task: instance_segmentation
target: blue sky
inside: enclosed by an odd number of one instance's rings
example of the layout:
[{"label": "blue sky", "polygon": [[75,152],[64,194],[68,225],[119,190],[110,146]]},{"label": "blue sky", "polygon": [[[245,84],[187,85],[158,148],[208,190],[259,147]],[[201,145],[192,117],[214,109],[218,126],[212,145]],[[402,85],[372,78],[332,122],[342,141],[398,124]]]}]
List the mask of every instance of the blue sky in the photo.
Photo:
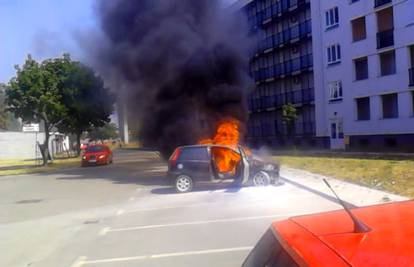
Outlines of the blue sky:
[{"label": "blue sky", "polygon": [[29,53],[37,60],[42,60],[46,58],[59,56],[66,52],[71,53],[72,57],[78,59],[82,58],[82,51],[77,42],[75,36],[80,32],[96,27],[96,23],[93,6],[94,0],[0,0],[0,82],[7,82],[15,73],[14,65],[17,64],[21,65]]},{"label": "blue sky", "polygon": [[[83,55],[83,51],[76,39],[77,35],[86,33],[92,29],[97,29],[97,22],[93,7],[96,0],[0,0],[0,82],[8,82],[15,73],[14,65],[23,63],[29,53],[37,60],[42,60],[46,58],[61,56],[64,52],[69,52],[74,59],[82,60]],[[230,4],[236,0],[222,0],[227,4]]]}]

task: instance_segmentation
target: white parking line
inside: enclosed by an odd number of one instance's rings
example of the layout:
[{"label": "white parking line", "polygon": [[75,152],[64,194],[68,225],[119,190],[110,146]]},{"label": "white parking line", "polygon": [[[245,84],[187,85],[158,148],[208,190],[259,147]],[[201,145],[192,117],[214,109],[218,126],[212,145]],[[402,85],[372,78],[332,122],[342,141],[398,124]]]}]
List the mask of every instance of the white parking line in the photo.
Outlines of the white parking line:
[{"label": "white parking line", "polygon": [[115,228],[105,227],[100,231],[99,235],[103,236],[110,232],[133,231],[141,230],[146,229],[163,228],[168,227],[175,227],[193,225],[205,224],[216,223],[223,223],[241,221],[256,220],[268,218],[282,218],[297,215],[297,213],[288,213],[284,214],[278,214],[258,216],[246,217],[233,218],[223,219],[210,220],[198,221],[167,224],[148,225],[132,227],[120,228]]},{"label": "white parking line", "polygon": [[[174,209],[189,208],[193,208],[205,206],[219,205],[223,205],[223,202],[210,202],[206,203],[193,204],[185,205],[169,206],[165,206],[150,208],[140,208],[123,210],[122,214],[136,213],[141,212],[155,211],[160,210]],[[247,204],[239,205],[242,207],[251,206],[255,206],[262,203],[268,205],[268,203],[263,199],[246,199]],[[313,197],[308,194],[302,194],[300,195],[296,195],[293,197],[298,198],[306,198]]]},{"label": "white parking line", "polygon": [[117,211],[116,215],[118,216],[122,215],[125,211],[126,210],[121,209]]},{"label": "white parking line", "polygon": [[252,246],[245,246],[243,247],[226,248],[220,249],[199,250],[193,251],[178,252],[170,253],[158,254],[139,256],[124,257],[116,258],[112,258],[96,260],[90,260],[82,259],[75,262],[78,265],[72,265],[72,267],[80,267],[84,265],[93,264],[101,264],[119,262],[132,261],[148,259],[166,258],[171,257],[187,256],[194,255],[212,254],[217,253],[223,253],[243,251],[248,251],[252,249]]},{"label": "white parking line", "polygon": [[80,266],[84,265],[85,262],[87,258],[86,256],[82,256],[78,257],[75,261],[70,267],[82,267]]}]

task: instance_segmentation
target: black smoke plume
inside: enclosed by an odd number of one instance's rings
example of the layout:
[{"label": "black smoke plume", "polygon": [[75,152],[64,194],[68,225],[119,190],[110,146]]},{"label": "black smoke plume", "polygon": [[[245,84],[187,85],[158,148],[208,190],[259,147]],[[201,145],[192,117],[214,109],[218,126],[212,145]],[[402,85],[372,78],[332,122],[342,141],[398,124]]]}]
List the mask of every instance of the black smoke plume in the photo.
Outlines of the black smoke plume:
[{"label": "black smoke plume", "polygon": [[247,117],[246,98],[250,84],[248,73],[248,51],[250,44],[247,34],[247,25],[241,14],[222,7],[218,0],[111,0],[98,2],[98,12],[105,39],[99,46],[98,59],[101,72],[111,77],[116,77],[116,86],[126,88],[123,92],[128,108],[133,114],[139,125],[140,139],[145,146],[158,148],[165,157],[178,145],[195,144],[199,139],[212,136],[219,121],[228,118],[238,119],[244,127]]}]

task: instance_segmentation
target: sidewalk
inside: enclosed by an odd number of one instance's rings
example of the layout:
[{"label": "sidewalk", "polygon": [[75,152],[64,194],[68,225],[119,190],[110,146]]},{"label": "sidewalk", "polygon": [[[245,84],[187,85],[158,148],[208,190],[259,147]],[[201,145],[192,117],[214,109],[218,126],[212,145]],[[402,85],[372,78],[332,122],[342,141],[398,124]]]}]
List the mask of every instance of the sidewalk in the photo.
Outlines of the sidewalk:
[{"label": "sidewalk", "polygon": [[342,200],[355,206],[364,206],[396,201],[408,200],[409,198],[378,190],[354,184],[322,175],[312,173],[307,171],[290,168],[291,167],[282,166],[280,172],[281,177],[285,179],[288,182],[292,183],[319,194],[325,195],[332,199],[334,196],[330,190],[325,184],[322,179],[325,178],[330,183],[332,187]]}]

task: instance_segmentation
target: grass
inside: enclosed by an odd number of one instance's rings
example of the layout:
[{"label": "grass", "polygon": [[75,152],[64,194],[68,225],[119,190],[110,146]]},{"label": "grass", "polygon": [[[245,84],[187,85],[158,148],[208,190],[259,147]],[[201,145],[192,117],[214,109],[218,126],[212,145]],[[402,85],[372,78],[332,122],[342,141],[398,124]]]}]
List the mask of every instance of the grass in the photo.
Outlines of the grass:
[{"label": "grass", "polygon": [[80,157],[74,158],[65,158],[55,159],[53,162],[46,166],[42,166],[36,165],[41,163],[34,160],[12,159],[0,160],[0,176],[14,175],[36,173],[41,173],[53,171],[63,168],[73,167],[76,166],[80,166]]},{"label": "grass", "polygon": [[374,188],[391,192],[409,197],[414,197],[414,161],[408,158],[404,159],[395,159],[373,158],[364,159],[356,158],[342,157],[308,156],[282,155],[274,157],[283,165],[324,175],[329,176]]}]

